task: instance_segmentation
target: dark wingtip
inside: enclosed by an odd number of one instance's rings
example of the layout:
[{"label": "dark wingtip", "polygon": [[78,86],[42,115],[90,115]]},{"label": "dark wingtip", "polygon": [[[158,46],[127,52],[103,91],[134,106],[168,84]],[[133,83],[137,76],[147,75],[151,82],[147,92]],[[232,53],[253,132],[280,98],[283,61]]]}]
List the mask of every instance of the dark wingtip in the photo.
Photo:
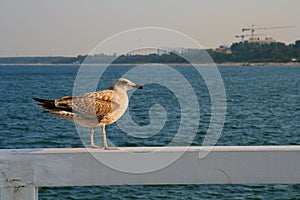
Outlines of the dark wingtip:
[{"label": "dark wingtip", "polygon": [[36,101],[40,103],[38,104],[37,105],[37,106],[47,108],[54,108],[56,107],[55,104],[54,100],[43,99],[39,98],[34,98],[32,99]]},{"label": "dark wingtip", "polygon": [[144,87],[143,86],[139,86],[138,89],[144,89]]},{"label": "dark wingtip", "polygon": [[44,99],[38,98],[31,98],[34,100],[38,102],[43,102],[44,104],[45,100]]}]

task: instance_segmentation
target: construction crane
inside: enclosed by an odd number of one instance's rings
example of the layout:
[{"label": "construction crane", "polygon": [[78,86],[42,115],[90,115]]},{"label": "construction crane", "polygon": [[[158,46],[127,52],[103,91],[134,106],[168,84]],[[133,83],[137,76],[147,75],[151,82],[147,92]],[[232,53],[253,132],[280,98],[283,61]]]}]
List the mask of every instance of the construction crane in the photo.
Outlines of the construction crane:
[{"label": "construction crane", "polygon": [[242,32],[249,31],[251,31],[251,36],[253,39],[254,33],[256,30],[263,30],[278,29],[291,28],[295,28],[295,26],[279,26],[275,27],[277,26],[273,27],[256,27],[254,26],[256,25],[252,24],[251,28],[242,28]]},{"label": "construction crane", "polygon": [[236,38],[241,38],[241,42],[244,42],[244,38],[247,37],[251,36],[253,39],[254,36],[258,36],[263,35],[265,34],[252,34],[254,35],[250,34],[244,34],[242,35],[235,35]]}]

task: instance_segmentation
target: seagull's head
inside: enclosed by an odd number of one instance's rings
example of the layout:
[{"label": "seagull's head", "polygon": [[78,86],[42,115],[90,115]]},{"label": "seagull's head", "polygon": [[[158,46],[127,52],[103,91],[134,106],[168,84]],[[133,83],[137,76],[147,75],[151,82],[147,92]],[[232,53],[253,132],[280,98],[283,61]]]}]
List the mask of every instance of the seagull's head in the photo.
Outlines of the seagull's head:
[{"label": "seagull's head", "polygon": [[120,78],[114,81],[113,82],[110,87],[110,89],[114,90],[117,89],[121,89],[127,91],[127,90],[136,89],[136,88],[139,89],[143,89],[143,86],[136,84],[127,79],[123,78]]}]

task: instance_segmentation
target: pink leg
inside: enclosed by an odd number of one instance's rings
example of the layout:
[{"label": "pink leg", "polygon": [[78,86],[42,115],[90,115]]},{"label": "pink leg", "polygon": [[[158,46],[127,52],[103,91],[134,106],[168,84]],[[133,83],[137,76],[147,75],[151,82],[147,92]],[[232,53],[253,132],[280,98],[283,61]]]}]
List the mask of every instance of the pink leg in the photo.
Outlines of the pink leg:
[{"label": "pink leg", "polygon": [[112,147],[108,147],[107,142],[106,136],[105,125],[102,126],[102,131],[104,143],[104,149],[107,150],[120,150],[118,148]]},{"label": "pink leg", "polygon": [[96,146],[94,143],[94,139],[93,134],[94,136],[94,130],[92,127],[90,130],[90,136],[91,144],[91,148],[103,148],[100,146]]}]

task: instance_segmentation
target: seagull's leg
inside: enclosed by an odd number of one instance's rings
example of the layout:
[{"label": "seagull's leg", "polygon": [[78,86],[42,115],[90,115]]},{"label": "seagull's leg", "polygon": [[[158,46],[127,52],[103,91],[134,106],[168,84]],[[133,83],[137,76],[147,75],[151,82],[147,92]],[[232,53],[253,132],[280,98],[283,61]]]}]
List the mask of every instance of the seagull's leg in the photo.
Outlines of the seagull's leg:
[{"label": "seagull's leg", "polygon": [[92,127],[90,130],[90,134],[91,148],[103,148],[100,146],[96,146],[94,143],[94,136],[93,138],[94,133],[94,129]]},{"label": "seagull's leg", "polygon": [[102,126],[102,130],[104,145],[104,149],[107,150],[120,150],[118,148],[112,147],[108,147],[107,143],[106,134],[105,125]]}]

